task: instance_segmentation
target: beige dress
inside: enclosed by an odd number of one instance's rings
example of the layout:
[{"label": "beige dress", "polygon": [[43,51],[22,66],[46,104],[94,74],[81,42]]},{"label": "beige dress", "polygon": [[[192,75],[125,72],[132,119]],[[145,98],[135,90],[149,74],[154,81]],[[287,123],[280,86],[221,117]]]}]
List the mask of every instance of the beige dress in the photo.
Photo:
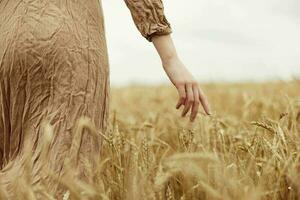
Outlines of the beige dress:
[{"label": "beige dress", "polygon": [[[54,128],[53,137],[51,141],[47,160],[48,167],[58,175],[63,171],[63,162],[69,154],[73,137],[74,125],[81,115],[88,117],[99,131],[105,132],[108,123],[109,89],[109,67],[101,2],[97,0],[0,0],[0,170],[0,184],[6,186],[8,191],[12,190],[10,180],[17,178],[23,170],[24,161],[22,159],[25,144],[35,153],[41,144],[42,130],[40,125],[47,120]],[[125,0],[138,29],[147,40],[151,41],[152,36],[172,33],[170,26],[164,15],[162,0]],[[98,155],[102,139],[83,133],[80,144],[77,164],[82,178],[86,170],[83,170],[82,163],[93,155]],[[32,181],[35,183],[41,180],[39,163],[41,155],[36,153],[32,168]],[[49,180],[48,189],[58,195],[59,187]]]}]

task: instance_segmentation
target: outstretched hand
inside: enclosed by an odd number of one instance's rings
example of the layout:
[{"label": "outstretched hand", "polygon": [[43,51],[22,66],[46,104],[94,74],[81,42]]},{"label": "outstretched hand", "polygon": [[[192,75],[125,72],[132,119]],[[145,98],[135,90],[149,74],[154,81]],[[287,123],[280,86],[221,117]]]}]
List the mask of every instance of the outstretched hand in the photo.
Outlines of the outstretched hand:
[{"label": "outstretched hand", "polygon": [[194,121],[197,115],[200,103],[205,110],[206,114],[210,114],[210,110],[208,102],[206,97],[203,92],[198,85],[198,84],[188,70],[181,61],[177,55],[176,49],[170,34],[165,35],[157,35],[152,38],[153,43],[161,59],[164,69],[170,80],[178,90],[179,98],[176,108],[178,109],[182,106],[184,106],[182,113],[182,117],[185,117],[189,111],[191,112],[190,117],[190,121]]},{"label": "outstretched hand", "polygon": [[164,68],[170,80],[178,90],[179,98],[176,107],[178,110],[182,105],[184,108],[182,111],[181,116],[184,117],[190,112],[190,121],[193,122],[197,115],[199,109],[199,105],[201,104],[206,114],[210,115],[210,110],[207,98],[193,77],[184,65],[178,58],[174,58],[176,59],[171,59],[163,63]]}]

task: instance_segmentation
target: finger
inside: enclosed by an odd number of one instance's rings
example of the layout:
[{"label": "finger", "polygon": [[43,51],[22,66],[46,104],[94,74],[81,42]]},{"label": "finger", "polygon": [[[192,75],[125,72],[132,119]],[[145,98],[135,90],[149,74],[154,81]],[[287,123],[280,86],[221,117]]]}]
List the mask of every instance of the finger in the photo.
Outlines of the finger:
[{"label": "finger", "polygon": [[190,120],[192,123],[195,119],[197,115],[199,107],[200,102],[199,95],[199,90],[197,85],[195,85],[193,86],[194,102],[192,108],[190,119]]},{"label": "finger", "polygon": [[186,97],[186,93],[184,84],[183,84],[177,87],[177,89],[179,94],[179,98],[178,102],[176,106],[176,109],[179,109],[181,106],[182,105],[184,104]]},{"label": "finger", "polygon": [[207,115],[210,115],[211,113],[210,109],[211,110],[207,99],[206,96],[200,88],[199,90],[199,99],[201,103],[203,108]]},{"label": "finger", "polygon": [[194,99],[193,91],[192,86],[192,84],[186,84],[186,89],[187,97],[185,102],[185,106],[183,111],[182,113],[182,117],[183,117],[187,114],[191,107],[193,103]]}]

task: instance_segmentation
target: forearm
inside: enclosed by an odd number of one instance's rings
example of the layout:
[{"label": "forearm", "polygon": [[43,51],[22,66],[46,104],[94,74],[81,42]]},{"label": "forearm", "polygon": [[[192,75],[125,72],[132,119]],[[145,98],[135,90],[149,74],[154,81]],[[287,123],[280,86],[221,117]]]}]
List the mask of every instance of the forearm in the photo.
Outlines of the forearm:
[{"label": "forearm", "polygon": [[[170,34],[167,35],[155,36],[152,38],[152,41],[160,57],[163,64],[165,64],[172,60],[177,59],[178,59],[178,57],[175,46],[173,42],[172,38]],[[165,68],[165,65],[164,66]]]},{"label": "forearm", "polygon": [[177,89],[179,94],[179,100],[175,108],[179,109],[183,105],[185,106],[181,116],[185,116],[191,108],[191,113],[190,120],[192,121],[197,117],[198,109],[200,101],[206,113],[210,115],[210,110],[208,102],[203,92],[199,87],[197,82],[193,76],[188,70],[178,57],[175,46],[173,42],[170,34],[166,34],[168,35],[154,36],[152,37],[152,41],[162,61],[163,66],[166,73],[174,85]]}]

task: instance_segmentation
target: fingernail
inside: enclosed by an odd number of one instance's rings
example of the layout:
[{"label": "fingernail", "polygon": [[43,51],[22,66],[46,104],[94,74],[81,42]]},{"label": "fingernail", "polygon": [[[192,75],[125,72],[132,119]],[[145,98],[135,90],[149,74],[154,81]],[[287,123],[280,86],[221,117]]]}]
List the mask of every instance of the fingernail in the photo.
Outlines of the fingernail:
[{"label": "fingernail", "polygon": [[210,107],[207,111],[207,114],[210,115],[212,114]]}]

